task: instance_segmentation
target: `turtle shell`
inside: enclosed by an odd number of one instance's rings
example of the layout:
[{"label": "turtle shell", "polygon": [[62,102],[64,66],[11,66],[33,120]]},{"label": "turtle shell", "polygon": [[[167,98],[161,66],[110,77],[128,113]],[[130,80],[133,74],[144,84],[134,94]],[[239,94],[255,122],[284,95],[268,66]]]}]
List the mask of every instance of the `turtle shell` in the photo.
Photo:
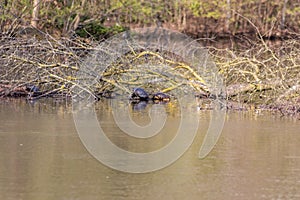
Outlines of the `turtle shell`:
[{"label": "turtle shell", "polygon": [[33,85],[27,85],[26,87],[26,91],[31,92],[39,92],[39,88],[37,86]]},{"label": "turtle shell", "polygon": [[164,93],[160,92],[157,93],[153,95],[153,100],[164,101],[170,101],[170,96]]},{"label": "turtle shell", "polygon": [[149,97],[148,93],[143,89],[141,88],[134,88],[133,92],[131,96],[132,99],[134,99],[147,100]]}]

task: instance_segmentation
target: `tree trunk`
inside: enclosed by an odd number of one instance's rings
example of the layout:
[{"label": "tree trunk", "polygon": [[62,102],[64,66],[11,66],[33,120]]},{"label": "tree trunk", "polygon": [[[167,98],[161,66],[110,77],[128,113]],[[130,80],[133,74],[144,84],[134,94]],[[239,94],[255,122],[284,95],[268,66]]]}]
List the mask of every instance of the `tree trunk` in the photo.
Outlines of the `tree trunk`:
[{"label": "tree trunk", "polygon": [[33,0],[33,9],[32,14],[31,25],[35,28],[37,28],[39,15],[40,4],[41,0]]},{"label": "tree trunk", "polygon": [[231,12],[231,0],[227,0],[226,5],[227,3],[226,12],[226,20],[225,25],[225,29],[228,33],[230,26]]},{"label": "tree trunk", "polygon": [[282,10],[282,16],[280,26],[281,30],[285,29],[286,14],[286,5],[288,1],[289,0],[284,0],[284,2]]}]

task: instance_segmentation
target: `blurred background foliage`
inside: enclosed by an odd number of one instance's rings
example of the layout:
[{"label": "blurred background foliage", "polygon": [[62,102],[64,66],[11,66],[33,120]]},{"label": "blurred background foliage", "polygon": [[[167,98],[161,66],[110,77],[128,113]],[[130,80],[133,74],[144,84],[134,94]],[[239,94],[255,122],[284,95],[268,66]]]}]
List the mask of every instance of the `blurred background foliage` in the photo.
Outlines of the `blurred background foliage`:
[{"label": "blurred background foliage", "polygon": [[[196,37],[204,37],[233,35],[240,34],[255,34],[254,24],[265,37],[284,37],[291,34],[299,33],[300,25],[300,0],[173,0],[169,1],[157,0],[2,0],[0,7],[0,22],[1,34],[8,35],[20,30],[31,25],[39,30],[43,31],[55,36],[71,36],[75,33],[83,37],[93,37],[96,39],[100,39],[104,36],[119,32],[129,28],[149,26],[162,26],[184,32]],[[250,20],[253,24],[249,23]]]}]

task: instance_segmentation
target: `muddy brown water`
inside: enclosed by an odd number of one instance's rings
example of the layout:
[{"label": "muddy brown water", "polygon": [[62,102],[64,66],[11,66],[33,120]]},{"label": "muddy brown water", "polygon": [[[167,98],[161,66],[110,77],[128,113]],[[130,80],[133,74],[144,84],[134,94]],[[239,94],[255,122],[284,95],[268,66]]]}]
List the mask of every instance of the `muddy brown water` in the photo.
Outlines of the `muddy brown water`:
[{"label": "muddy brown water", "polygon": [[[282,117],[269,113],[241,112],[230,112],[226,114],[225,124],[218,142],[208,156],[203,159],[197,157],[210,117],[210,112],[202,110],[198,111],[201,121],[201,127],[192,145],[182,157],[170,166],[154,172],[137,174],[126,173],[109,168],[98,161],[85,148],[78,135],[74,124],[71,105],[67,103],[50,100],[42,100],[31,103],[19,99],[15,100],[0,100],[0,199],[11,200],[21,199],[25,200],[92,199],[182,199],[195,200],[202,199],[206,200],[217,199],[300,199],[300,121],[294,118]],[[165,132],[144,144],[142,139],[132,139],[127,135],[120,132],[112,117],[109,107],[111,99],[96,104],[96,110],[102,110],[98,115],[109,138],[118,146],[129,151],[146,152],[150,149],[162,148],[173,137],[174,129],[180,119],[173,104],[165,105],[167,110],[169,127]],[[140,126],[149,123],[147,110],[132,111],[133,118]]]}]

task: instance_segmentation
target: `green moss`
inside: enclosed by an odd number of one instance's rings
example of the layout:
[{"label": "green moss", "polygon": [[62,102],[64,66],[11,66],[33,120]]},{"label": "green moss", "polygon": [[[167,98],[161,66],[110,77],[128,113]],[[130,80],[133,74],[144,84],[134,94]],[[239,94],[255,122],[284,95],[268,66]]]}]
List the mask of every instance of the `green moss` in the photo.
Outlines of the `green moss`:
[{"label": "green moss", "polygon": [[75,32],[78,36],[85,38],[87,38],[92,37],[96,39],[100,39],[106,36],[119,33],[125,31],[125,27],[121,26],[117,24],[113,26],[109,27],[104,26],[101,22],[97,21],[91,21],[91,22],[85,25],[83,25],[77,28]]}]

